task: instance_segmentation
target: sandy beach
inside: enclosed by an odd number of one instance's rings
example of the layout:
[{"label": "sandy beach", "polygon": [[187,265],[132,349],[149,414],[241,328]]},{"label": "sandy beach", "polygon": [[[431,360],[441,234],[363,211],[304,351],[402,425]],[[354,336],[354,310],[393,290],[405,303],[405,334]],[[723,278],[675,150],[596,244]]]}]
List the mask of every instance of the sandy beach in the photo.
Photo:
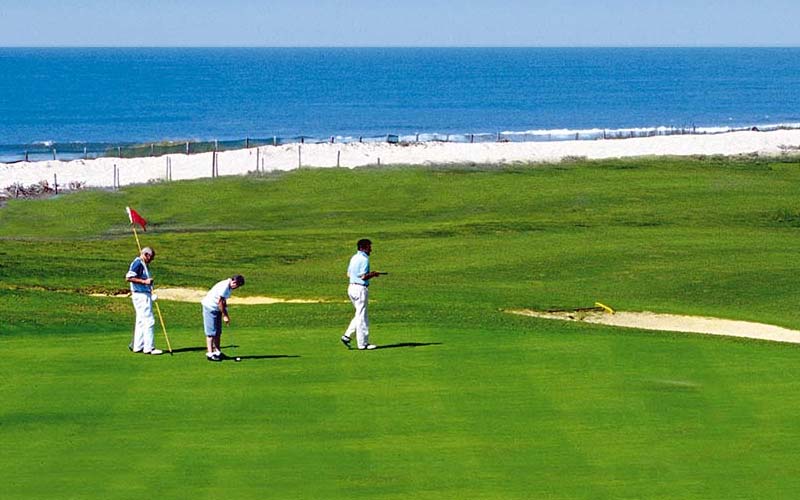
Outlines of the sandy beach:
[{"label": "sandy beach", "polygon": [[[708,135],[678,135],[623,139],[503,143],[457,143],[427,142],[404,144],[372,143],[326,144],[295,144],[254,148],[217,153],[217,171],[219,175],[239,175],[255,171],[289,171],[301,166],[322,168],[339,167],[351,168],[374,165],[501,164],[554,162],[573,157],[596,159],[651,156],[733,155],[754,154],[767,156],[798,152],[800,148],[800,130],[779,130],[766,132],[747,131]],[[131,159],[101,158],[89,160],[22,162],[7,164],[0,163],[0,193],[15,184],[27,186],[46,180],[51,186],[55,179],[62,188],[74,182],[87,187],[113,187],[116,167],[120,186],[166,180],[167,166],[171,165],[171,180],[180,180],[210,177],[212,173],[213,152],[194,155],[179,154]]]}]

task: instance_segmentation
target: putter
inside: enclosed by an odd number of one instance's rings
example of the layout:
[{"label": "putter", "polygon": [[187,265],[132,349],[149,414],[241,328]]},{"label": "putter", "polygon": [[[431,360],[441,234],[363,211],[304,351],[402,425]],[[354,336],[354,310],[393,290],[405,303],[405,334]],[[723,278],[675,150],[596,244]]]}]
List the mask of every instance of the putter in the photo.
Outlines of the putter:
[{"label": "putter", "polygon": [[[230,339],[232,346],[231,350],[234,351],[237,347],[231,332],[232,328],[231,330],[230,324],[227,325],[229,339]],[[239,362],[241,361],[241,357],[235,356],[234,359],[235,362]]]}]

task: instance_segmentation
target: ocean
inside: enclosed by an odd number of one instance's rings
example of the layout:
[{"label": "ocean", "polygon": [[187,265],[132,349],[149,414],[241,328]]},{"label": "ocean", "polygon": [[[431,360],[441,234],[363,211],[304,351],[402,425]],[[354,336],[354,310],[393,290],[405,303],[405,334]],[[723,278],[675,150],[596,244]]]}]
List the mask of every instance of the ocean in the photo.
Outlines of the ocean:
[{"label": "ocean", "polygon": [[26,151],[43,160],[56,148],[59,158],[97,154],[119,145],[196,141],[267,139],[280,142],[382,140],[392,136],[401,140],[555,140],[683,130],[713,132],[739,128],[800,127],[800,48],[0,48],[0,161],[23,160]]}]

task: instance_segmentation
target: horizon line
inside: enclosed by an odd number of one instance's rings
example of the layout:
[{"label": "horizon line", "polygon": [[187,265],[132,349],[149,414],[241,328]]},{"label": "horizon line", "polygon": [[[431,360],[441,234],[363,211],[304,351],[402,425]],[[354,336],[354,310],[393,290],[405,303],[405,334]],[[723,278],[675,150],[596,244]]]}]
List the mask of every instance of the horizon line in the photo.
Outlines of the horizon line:
[{"label": "horizon line", "polygon": [[294,45],[195,45],[191,44],[163,45],[109,45],[103,44],[91,45],[77,44],[53,45],[45,44],[35,45],[0,45],[0,49],[124,49],[137,49],[142,48],[163,49],[188,48],[207,49],[491,49],[639,49],[650,48],[654,49],[687,48],[707,49],[726,48],[736,49],[753,48],[800,48],[800,44],[710,44],[706,45],[672,44],[650,44],[636,45],[632,44],[602,45],[497,45],[390,45]]}]

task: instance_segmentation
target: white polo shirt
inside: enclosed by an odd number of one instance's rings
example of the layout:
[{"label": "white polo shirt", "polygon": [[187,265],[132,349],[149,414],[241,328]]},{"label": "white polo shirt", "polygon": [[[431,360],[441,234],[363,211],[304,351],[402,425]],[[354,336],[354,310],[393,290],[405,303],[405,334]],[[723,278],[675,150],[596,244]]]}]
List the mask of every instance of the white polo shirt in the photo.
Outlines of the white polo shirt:
[{"label": "white polo shirt", "polygon": [[231,279],[224,279],[213,286],[202,301],[203,307],[213,310],[217,310],[219,306],[218,305],[220,298],[228,299],[231,295],[232,290],[230,286]]}]

